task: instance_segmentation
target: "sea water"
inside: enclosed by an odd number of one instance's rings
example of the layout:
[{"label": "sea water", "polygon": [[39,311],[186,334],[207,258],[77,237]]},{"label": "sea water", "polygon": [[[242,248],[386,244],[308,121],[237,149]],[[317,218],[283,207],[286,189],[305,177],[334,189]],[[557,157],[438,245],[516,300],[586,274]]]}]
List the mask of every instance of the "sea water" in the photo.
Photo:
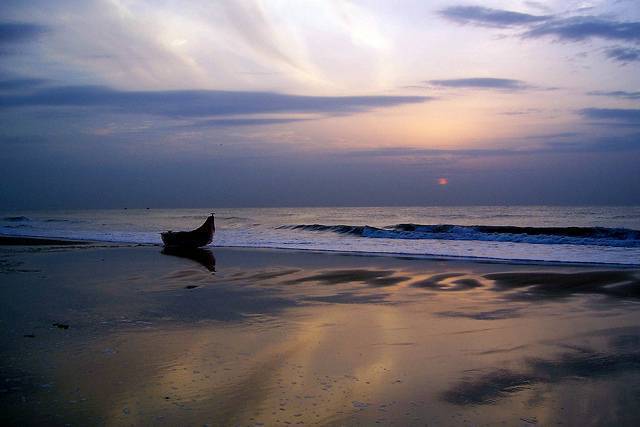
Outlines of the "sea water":
[{"label": "sea water", "polygon": [[31,212],[3,212],[0,217],[0,234],[11,235],[50,237],[126,243],[161,244],[160,232],[167,230],[187,230],[199,226],[210,212],[216,212],[216,232],[212,246],[318,250],[375,254],[395,254],[426,257],[458,257],[561,262],[574,262],[640,265],[640,207],[598,207],[502,206],[464,207],[275,208],[137,209],[35,211]]}]

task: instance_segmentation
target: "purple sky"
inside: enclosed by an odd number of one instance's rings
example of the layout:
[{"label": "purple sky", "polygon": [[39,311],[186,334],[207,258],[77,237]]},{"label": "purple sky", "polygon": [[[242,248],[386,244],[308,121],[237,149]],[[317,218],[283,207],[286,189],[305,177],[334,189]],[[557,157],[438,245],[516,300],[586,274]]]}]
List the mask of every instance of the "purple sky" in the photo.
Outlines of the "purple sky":
[{"label": "purple sky", "polygon": [[456,3],[449,1],[150,1],[8,1],[0,3],[0,209],[130,207],[530,204],[640,204],[640,4],[636,1],[493,1]]}]

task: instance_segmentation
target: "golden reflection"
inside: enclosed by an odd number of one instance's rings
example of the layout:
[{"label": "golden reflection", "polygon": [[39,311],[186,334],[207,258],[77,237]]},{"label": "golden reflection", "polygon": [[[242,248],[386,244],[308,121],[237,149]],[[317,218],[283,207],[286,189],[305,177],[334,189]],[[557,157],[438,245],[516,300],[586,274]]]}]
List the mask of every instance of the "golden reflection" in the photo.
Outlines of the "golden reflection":
[{"label": "golden reflection", "polygon": [[[499,400],[501,405],[483,405],[483,419],[494,424],[519,414],[524,403],[555,396],[563,387],[545,391],[546,398],[532,385],[564,381],[555,370],[545,371],[544,364],[533,363],[532,355],[548,364],[566,363],[566,375],[573,375],[587,353],[572,352],[568,360],[551,342],[563,342],[575,332],[575,322],[558,322],[558,303],[530,304],[495,292],[495,282],[466,266],[453,269],[445,262],[434,271],[405,269],[381,270],[350,269],[318,270],[291,269],[243,272],[234,276],[233,287],[243,287],[251,277],[261,287],[281,295],[311,298],[274,315],[248,313],[240,321],[181,323],[172,328],[135,329],[103,336],[58,356],[58,382],[61,395],[71,395],[79,389],[90,403],[89,409],[107,425],[131,424],[136,425],[249,425],[385,423],[395,420],[428,420],[445,424],[474,415],[474,407]],[[562,311],[578,316],[582,329],[593,330],[600,320],[586,315],[581,300],[562,301]],[[381,303],[328,303],[316,297],[340,295],[385,295]],[[523,416],[542,421],[551,419],[560,409],[532,405]],[[404,279],[382,287],[372,286],[382,270]],[[338,284],[319,283],[338,276],[350,278]],[[165,276],[167,281],[193,280],[192,276]],[[620,327],[634,321],[632,314],[616,322]],[[591,338],[588,345],[597,346],[597,339]],[[577,368],[570,365],[571,357],[576,358]],[[606,342],[599,347],[606,350]]]},{"label": "golden reflection", "polygon": [[[281,329],[263,329],[249,335],[245,327],[225,327],[221,325],[159,332],[134,332],[117,336],[96,344],[90,352],[100,354],[106,346],[113,349],[91,377],[75,378],[86,380],[79,387],[88,390],[94,378],[104,378],[102,384],[92,397],[108,424],[130,423],[146,424],[153,413],[153,423],[168,425],[187,422],[211,422],[225,425],[244,424],[258,421],[273,424],[288,422],[329,422],[377,401],[392,381],[389,374],[394,370],[393,344],[401,338],[396,332],[406,326],[391,308],[359,310],[357,317],[337,307],[321,305],[304,311],[304,320]],[[70,370],[82,372],[94,362],[80,357],[70,366],[62,362],[61,379],[72,377]],[[108,400],[105,396],[118,396]],[[365,329],[372,332],[363,335]],[[201,419],[206,413],[209,419]]]}]

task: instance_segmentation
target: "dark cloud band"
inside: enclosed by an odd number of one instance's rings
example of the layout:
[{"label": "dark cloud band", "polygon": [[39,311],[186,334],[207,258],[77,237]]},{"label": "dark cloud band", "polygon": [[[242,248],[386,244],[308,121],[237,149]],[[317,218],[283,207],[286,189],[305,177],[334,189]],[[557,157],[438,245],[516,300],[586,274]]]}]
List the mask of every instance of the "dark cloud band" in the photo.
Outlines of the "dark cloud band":
[{"label": "dark cloud band", "polygon": [[[521,28],[525,30],[520,36],[524,38],[551,38],[558,41],[567,42],[578,42],[593,39],[613,40],[619,42],[640,43],[640,22],[630,21],[618,21],[598,16],[574,16],[569,18],[551,15],[534,15],[506,10],[489,8],[478,6],[452,6],[439,11],[439,15],[448,20],[460,24],[467,24],[485,27],[510,28]],[[623,63],[640,61],[640,49],[634,47],[616,46],[605,50],[605,55],[610,59]]]},{"label": "dark cloud band", "polygon": [[636,62],[640,61],[640,49],[631,47],[614,47],[605,50],[605,55],[610,59],[623,63]]},{"label": "dark cloud band", "polygon": [[640,22],[621,22],[608,20],[593,16],[581,16],[564,19],[555,19],[535,26],[525,33],[524,37],[540,37],[549,36],[562,41],[582,41],[591,38],[597,38],[635,42],[640,42]]},{"label": "dark cloud band", "polygon": [[463,78],[461,79],[431,80],[424,82],[434,86],[452,88],[464,88],[487,89],[493,89],[513,91],[517,91],[527,89],[532,87],[519,80],[500,78]]},{"label": "dark cloud band", "polygon": [[292,95],[268,92],[218,91],[202,90],[150,91],[123,91],[100,86],[74,86],[68,87],[45,88],[21,95],[3,96],[0,100],[0,109],[36,106],[36,107],[89,107],[104,108],[114,112],[152,114],[176,117],[197,117],[278,113],[329,113],[340,114],[360,112],[373,109],[428,101],[433,98],[422,96],[349,96],[337,97]]},{"label": "dark cloud band", "polygon": [[630,91],[593,91],[586,94],[596,96],[602,96],[616,98],[627,99],[632,100],[636,100],[640,99],[640,91],[628,92]]},{"label": "dark cloud band", "polygon": [[476,6],[452,6],[439,11],[439,14],[446,19],[459,23],[495,27],[510,27],[535,23],[547,20],[550,17],[544,16],[532,15],[524,13],[510,11]]},{"label": "dark cloud band", "polygon": [[189,128],[201,128],[224,127],[233,127],[256,126],[274,125],[306,121],[310,119],[291,117],[279,117],[275,118],[222,118],[206,120],[202,120],[183,126]]},{"label": "dark cloud band", "polygon": [[588,119],[597,120],[626,123],[640,126],[640,109],[625,109],[603,108],[586,108],[579,111],[582,116]]},{"label": "dark cloud band", "polygon": [[47,27],[40,25],[31,23],[11,22],[0,22],[0,45],[4,45],[29,41],[38,37],[47,32]]},{"label": "dark cloud band", "polygon": [[48,81],[44,79],[28,78],[16,78],[14,79],[10,79],[0,80],[0,91],[9,91],[26,90],[35,88],[41,86]]}]

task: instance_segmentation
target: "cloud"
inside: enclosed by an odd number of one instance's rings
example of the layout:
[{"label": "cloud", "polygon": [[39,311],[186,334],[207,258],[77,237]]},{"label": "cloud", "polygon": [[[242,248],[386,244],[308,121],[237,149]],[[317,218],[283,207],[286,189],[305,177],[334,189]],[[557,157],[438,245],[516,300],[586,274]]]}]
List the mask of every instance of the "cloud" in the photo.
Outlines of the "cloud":
[{"label": "cloud", "polygon": [[551,8],[544,4],[540,2],[536,1],[525,1],[524,4],[529,7],[532,8],[537,9],[541,11],[546,13],[550,13],[551,12]]},{"label": "cloud", "polygon": [[453,6],[438,11],[441,16],[456,23],[471,24],[480,26],[499,27],[510,27],[530,24],[547,20],[549,17],[497,9],[488,8],[479,6]]},{"label": "cloud", "polygon": [[560,132],[558,133],[553,133],[539,134],[529,135],[521,138],[527,140],[546,139],[569,138],[581,135],[581,134],[577,132]]},{"label": "cloud", "polygon": [[[565,18],[552,15],[535,15],[499,9],[494,9],[477,6],[452,6],[439,11],[440,15],[446,19],[461,24],[469,24],[487,27],[509,28],[518,27],[526,30],[519,36],[523,38],[537,38],[550,37],[556,40],[566,42],[579,42],[594,38],[634,43],[640,43],[640,22],[632,21],[618,21],[598,16],[576,16]],[[640,61],[640,49],[634,47],[616,46],[604,50],[606,58],[623,63]],[[530,6],[535,7],[538,3],[528,2]],[[584,12],[583,8],[576,12]]]},{"label": "cloud", "polygon": [[487,149],[483,148],[473,149],[438,149],[403,147],[391,147],[385,148],[362,150],[357,150],[342,152],[340,156],[359,157],[370,157],[377,158],[398,157],[419,157],[423,156],[427,157],[448,156],[468,156],[472,157],[479,156],[495,156],[512,155],[520,152],[508,149]]},{"label": "cloud", "polygon": [[198,121],[192,124],[186,125],[183,127],[192,128],[224,127],[247,126],[259,126],[279,124],[298,122],[310,120],[305,118],[287,117],[280,117],[276,118],[231,118],[215,119]]},{"label": "cloud", "polygon": [[519,80],[499,78],[463,78],[461,79],[431,80],[424,82],[436,86],[452,88],[464,88],[487,89],[492,89],[513,91],[517,91],[531,88],[531,86]]},{"label": "cloud", "polygon": [[36,106],[37,107],[88,107],[103,108],[111,112],[150,114],[174,117],[197,117],[278,113],[317,113],[344,114],[368,111],[376,108],[391,107],[404,104],[425,102],[433,98],[422,96],[305,96],[265,92],[197,90],[147,91],[123,91],[101,86],[69,86],[65,87],[42,88],[27,94],[3,96],[0,100],[0,109]]},{"label": "cloud", "polygon": [[555,19],[536,25],[524,34],[524,37],[531,38],[535,38],[549,36],[562,41],[581,41],[593,38],[599,38],[635,42],[640,42],[640,22],[621,22],[609,20],[594,16],[579,16],[563,19]]},{"label": "cloud", "polygon": [[9,91],[31,89],[43,85],[48,81],[46,79],[28,78],[15,78],[13,79],[8,79],[0,80],[0,91]]},{"label": "cloud", "polygon": [[605,54],[608,58],[619,62],[626,63],[640,61],[640,49],[636,48],[628,47],[613,47],[605,50]]},{"label": "cloud", "polygon": [[516,110],[505,111],[497,114],[509,116],[527,115],[541,113],[543,110],[535,108],[530,108],[526,109]]},{"label": "cloud", "polygon": [[528,31],[522,35],[526,38],[534,38],[550,36],[562,41],[581,41],[591,38],[598,38],[636,42],[640,42],[640,22],[625,22],[615,21],[595,16],[577,16],[566,18],[558,18],[552,15],[535,15],[499,9],[494,9],[477,6],[453,6],[439,11],[440,15],[449,20],[458,23],[492,27],[528,27]]},{"label": "cloud", "polygon": [[584,142],[574,141],[567,142],[551,141],[545,144],[549,149],[558,152],[588,152],[597,153],[612,152],[635,151],[640,150],[640,135],[636,134],[619,137],[602,137]]},{"label": "cloud", "polygon": [[0,22],[0,56],[14,55],[20,53],[25,44],[38,38],[48,31],[47,27],[35,24],[14,22]]},{"label": "cloud", "polygon": [[361,150],[356,150],[341,152],[341,156],[345,157],[382,159],[387,158],[397,159],[410,158],[430,158],[445,159],[521,156],[529,156],[542,154],[587,152],[592,153],[630,151],[640,150],[640,134],[634,134],[623,136],[595,137],[586,137],[576,132],[562,132],[564,133],[532,135],[516,138],[523,142],[534,140],[543,140],[533,147],[513,148],[479,148],[457,149],[438,149],[403,147],[396,147]]},{"label": "cloud", "polygon": [[631,100],[636,100],[640,99],[640,91],[631,92],[625,91],[592,91],[587,93],[588,95],[609,97],[626,99]]},{"label": "cloud", "polygon": [[588,119],[606,122],[622,123],[627,125],[640,126],[640,109],[625,109],[603,108],[587,108],[579,110],[580,115]]},{"label": "cloud", "polygon": [[265,14],[265,12],[259,3],[235,2],[223,2],[221,4],[226,16],[239,37],[242,40],[257,53],[266,57],[285,64],[294,68],[300,68],[298,63],[291,57],[284,52],[280,46],[284,44],[277,37],[278,32],[274,25]]},{"label": "cloud", "polygon": [[0,22],[0,45],[3,45],[30,41],[41,36],[47,31],[47,27],[38,24],[17,22]]}]

